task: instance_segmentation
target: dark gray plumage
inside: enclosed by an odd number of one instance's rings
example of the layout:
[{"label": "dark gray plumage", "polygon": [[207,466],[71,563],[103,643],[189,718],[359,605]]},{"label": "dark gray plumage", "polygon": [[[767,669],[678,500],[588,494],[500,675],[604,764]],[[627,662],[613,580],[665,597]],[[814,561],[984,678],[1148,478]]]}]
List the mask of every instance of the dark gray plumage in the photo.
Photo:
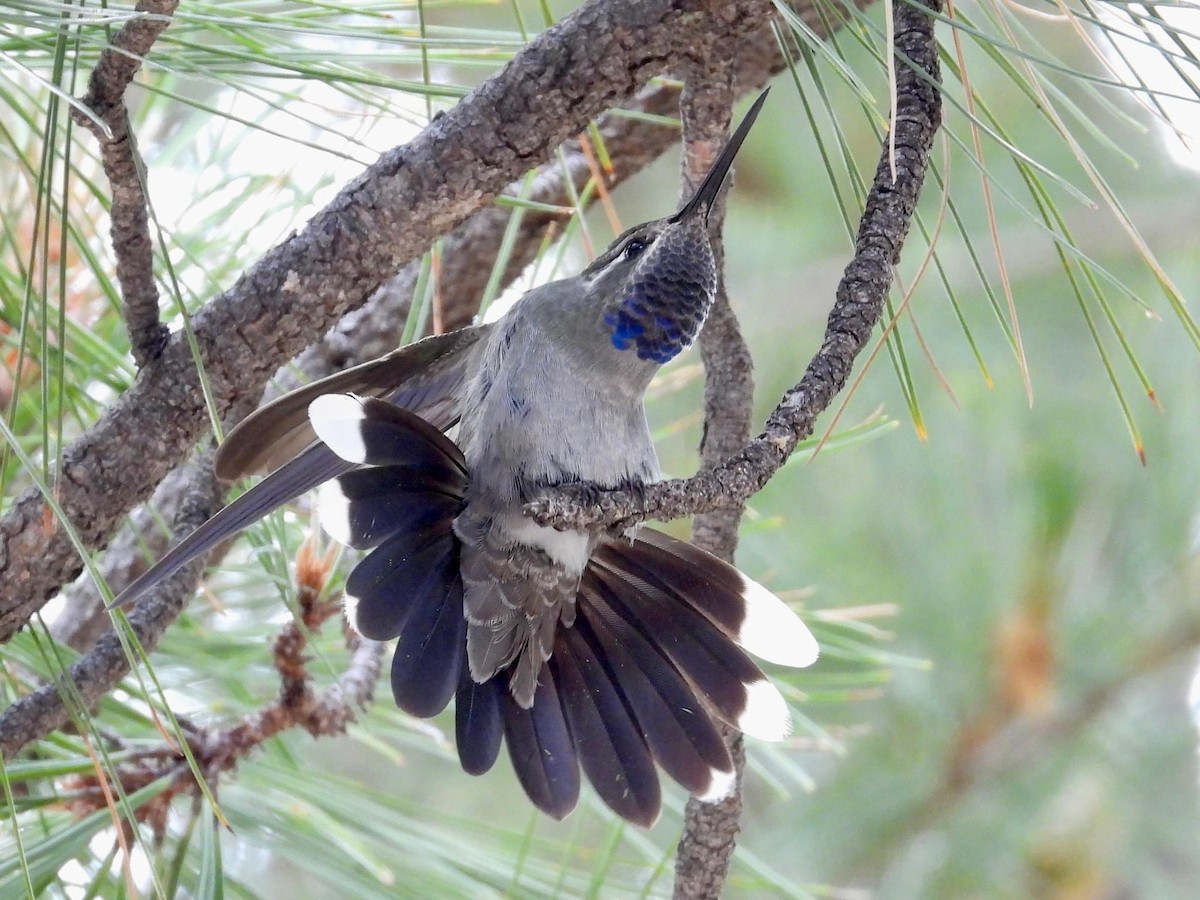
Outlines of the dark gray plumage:
[{"label": "dark gray plumage", "polygon": [[[621,535],[553,530],[523,516],[523,504],[547,486],[583,481],[610,487],[643,484],[660,476],[642,401],[654,372],[694,340],[712,302],[716,277],[706,216],[761,103],[759,99],[693,197],[673,216],[629,229],[579,275],[534,289],[497,323],[433,338],[286,396],[247,419],[220,449],[218,472],[232,478],[263,469],[271,474],[177,547],[117,599],[126,601],[265,512],[323,481],[318,510],[327,533],[366,554],[346,581],[347,616],[360,633],[377,640],[398,640],[390,677],[396,703],[414,716],[434,716],[456,696],[456,735],[462,768],[474,775],[490,770],[504,742],[521,785],[539,809],[561,818],[577,803],[581,769],[607,805],[628,820],[649,826],[662,806],[656,764],[695,795],[717,800],[733,786],[733,766],[716,724],[722,721],[765,740],[780,739],[790,728],[786,704],[746,651],[783,665],[808,666],[818,653],[810,632],[783,603],[732,567],[681,541],[644,528]],[[442,432],[458,424],[454,442]]]}]

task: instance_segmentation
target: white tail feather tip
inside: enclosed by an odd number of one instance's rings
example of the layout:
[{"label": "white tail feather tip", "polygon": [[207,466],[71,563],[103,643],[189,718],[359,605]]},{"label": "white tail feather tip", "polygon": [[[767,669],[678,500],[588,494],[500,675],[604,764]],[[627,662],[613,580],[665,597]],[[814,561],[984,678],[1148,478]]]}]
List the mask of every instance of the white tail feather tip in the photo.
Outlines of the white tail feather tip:
[{"label": "white tail feather tip", "polygon": [[700,802],[711,803],[717,803],[729,797],[733,792],[736,782],[736,775],[734,771],[724,771],[715,768],[711,770],[709,787],[704,793],[695,795]]},{"label": "white tail feather tip", "polygon": [[780,741],[791,733],[791,717],[785,700],[778,690],[769,680],[761,679],[745,686],[747,693],[746,707],[739,717],[736,725],[743,733],[764,741]]},{"label": "white tail feather tip", "polygon": [[819,650],[817,642],[805,623],[779,598],[766,588],[743,575],[743,600],[745,604],[745,617],[741,625],[737,640],[745,650],[769,662],[790,667],[806,667],[817,661]]},{"label": "white tail feather tip", "polygon": [[357,610],[359,598],[345,592],[343,600],[343,611],[347,621],[350,626],[355,632],[360,633],[358,628],[357,619]]},{"label": "white tail feather tip", "polygon": [[325,533],[334,540],[344,545],[351,546],[353,538],[350,526],[349,511],[350,505],[337,480],[333,479],[321,485],[318,490],[318,500],[317,509],[319,522]]},{"label": "white tail feather tip", "polygon": [[360,424],[364,417],[361,400],[350,394],[329,394],[317,397],[309,405],[308,416],[316,434],[333,452],[346,461],[356,463],[365,463],[366,449],[361,437]]}]

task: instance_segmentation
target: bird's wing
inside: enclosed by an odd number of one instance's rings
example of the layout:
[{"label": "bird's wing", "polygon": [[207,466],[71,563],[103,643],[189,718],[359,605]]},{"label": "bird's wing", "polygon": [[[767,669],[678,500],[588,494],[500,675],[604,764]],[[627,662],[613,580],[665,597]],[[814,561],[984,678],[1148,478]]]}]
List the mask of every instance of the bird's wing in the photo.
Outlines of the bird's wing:
[{"label": "bird's wing", "polygon": [[301,387],[260,408],[233,429],[219,448],[214,465],[217,476],[227,483],[255,473],[271,473],[297,456],[317,439],[308,420],[308,406],[315,397],[336,392],[383,398],[417,414],[441,430],[451,427],[458,418],[458,394],[465,375],[467,352],[492,328],[491,324],[470,327],[421,340],[374,360]]},{"label": "bird's wing", "polygon": [[458,394],[465,375],[468,352],[491,326],[472,327],[422,340],[378,359],[295,390],[254,413],[233,430],[217,454],[216,471],[223,480],[232,480],[263,468],[271,473],[207,521],[134,581],[115,599],[113,606],[125,604],[170,577],[182,567],[283,504],[354,467],[317,440],[308,418],[308,407],[315,397],[341,391],[353,391],[386,399],[422,415],[440,428],[450,427],[458,418]]}]

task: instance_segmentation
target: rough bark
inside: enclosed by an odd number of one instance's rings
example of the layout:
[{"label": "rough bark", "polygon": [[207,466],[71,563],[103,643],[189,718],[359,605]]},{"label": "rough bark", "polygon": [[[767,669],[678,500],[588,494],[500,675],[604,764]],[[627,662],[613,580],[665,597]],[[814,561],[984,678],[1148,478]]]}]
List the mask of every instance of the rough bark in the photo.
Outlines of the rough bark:
[{"label": "rough bark", "polygon": [[122,312],[130,338],[132,356],[140,368],[162,353],[170,334],[159,318],[159,295],[154,277],[153,242],[150,236],[145,168],[138,152],[136,136],[131,129],[124,94],[159,35],[167,28],[180,0],[139,0],[134,10],[144,15],[130,19],[116,34],[91,73],[82,103],[96,118],[90,118],[78,109],[73,110],[74,121],[93,132],[99,141],[102,165],[111,185],[111,240],[116,261],[116,273],[122,296]]}]

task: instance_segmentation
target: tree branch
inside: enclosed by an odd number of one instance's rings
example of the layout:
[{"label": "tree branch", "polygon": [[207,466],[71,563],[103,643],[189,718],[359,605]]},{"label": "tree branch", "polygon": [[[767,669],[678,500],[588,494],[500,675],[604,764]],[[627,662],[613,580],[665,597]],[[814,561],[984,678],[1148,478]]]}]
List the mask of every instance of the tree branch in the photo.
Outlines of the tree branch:
[{"label": "tree branch", "polygon": [[101,54],[89,78],[88,89],[81,102],[107,127],[108,133],[79,109],[72,109],[72,120],[91,131],[99,142],[102,165],[112,189],[111,217],[113,250],[116,258],[116,272],[123,298],[122,312],[130,338],[132,353],[139,369],[160,355],[167,343],[170,332],[159,320],[159,294],[154,280],[153,243],[149,234],[145,168],[138,153],[136,139],[131,129],[123,94],[159,35],[167,28],[180,0],[138,0],[134,11],[143,14],[128,20]]},{"label": "tree branch", "polygon": [[[324,338],[279,372],[267,399],[303,381],[312,380],[381,355],[398,343],[421,266],[414,260],[376,292],[364,307],[342,318]],[[447,307],[456,324],[466,324],[477,308],[511,213],[502,207],[491,207],[478,212],[445,239],[441,289],[456,300]],[[676,129],[620,115],[607,114],[597,124],[613,162],[610,185],[619,184],[676,143]],[[122,528],[100,564],[101,575],[116,590],[144,570],[148,559],[167,547],[167,536],[153,528],[154,515],[139,509],[132,525]],[[89,576],[83,576],[65,591],[67,606],[51,628],[55,637],[83,653],[111,626],[98,590]],[[579,144],[571,140],[559,160],[544,163],[536,172],[529,198],[548,205],[567,205],[571,198],[563,174],[570,176],[575,192],[581,191],[592,175]],[[761,31],[746,41],[738,57],[735,80],[740,90],[759,87],[771,69],[783,65],[769,31]],[[516,277],[541,246],[545,228],[557,218],[552,212],[528,211],[522,220],[501,285]],[[159,487],[152,502],[161,516],[173,517],[183,495],[189,491],[196,475],[193,464],[172,471]],[[672,86],[649,86],[624,108],[664,116],[678,108],[679,90]],[[186,595],[194,591],[194,580],[186,579],[168,589]],[[174,620],[174,604],[157,607]],[[506,190],[515,197],[522,187],[518,182]],[[40,720],[50,727],[58,718],[45,715]],[[223,552],[219,548],[208,558],[207,567]],[[0,716],[0,734],[8,721]],[[233,413],[227,421],[236,422],[241,416]]]},{"label": "tree branch", "polygon": [[[22,747],[64,726],[70,718],[70,709],[63,690],[54,682],[12,703],[0,716],[0,755],[11,759]],[[202,566],[194,563],[176,574],[161,588],[141,598],[128,616],[131,629],[147,652],[152,650],[169,624],[179,616],[194,592]],[[92,707],[130,671],[129,659],[118,636],[111,628],[97,642],[93,649],[73,664],[67,674],[85,707]],[[177,535],[185,536],[209,518],[220,506],[224,493],[213,473],[210,458],[204,457],[197,467],[195,478],[189,482],[190,490],[184,498],[174,526]]]},{"label": "tree branch", "polygon": [[[725,291],[723,272],[723,247],[718,237],[723,208],[715,218],[714,250],[718,260],[718,294],[699,341],[706,374],[704,431],[701,443],[701,473],[718,471],[723,460],[738,459],[738,450],[748,442],[753,395],[752,360]],[[690,797],[686,806],[684,829],[677,848],[674,898],[719,898],[726,881],[740,825],[745,754],[742,736],[731,729],[725,729],[737,773],[734,791],[722,802],[711,805]],[[859,346],[851,351],[839,383],[828,392],[828,399],[806,422],[785,422],[790,443],[776,467],[763,474],[762,483],[779,467],[800,439],[799,430],[812,427],[812,422],[845,381],[853,361],[879,315],[920,188],[925,161],[938,118],[931,113],[929,132],[920,158],[909,174],[916,174],[909,203],[902,206],[903,220],[891,219],[894,251],[887,259],[886,281],[881,281],[872,269],[855,264],[878,255],[879,244],[870,238],[872,202],[870,196],[860,227],[855,259],[842,282],[822,352],[833,345],[828,334],[847,317],[838,312],[854,295],[845,288],[857,269],[872,276],[874,317],[856,336]],[[719,64],[709,71],[703,87],[685,90],[682,105],[686,146],[690,152],[700,146],[711,160],[728,125],[728,109],[733,97],[728,85],[719,82],[714,70],[720,65],[716,46],[712,49]],[[732,562],[746,495],[733,494],[717,506],[701,506],[692,526],[694,543]],[[932,34],[932,19],[912,10],[897,22],[897,32],[914,26],[914,19],[924,20],[924,58],[936,67],[936,48]],[[886,151],[881,159],[871,196],[899,187],[880,183],[887,160]],[[706,166],[685,166],[685,183],[696,183]],[[902,93],[915,84],[915,76],[899,86]],[[804,380],[789,396],[806,387]],[[897,47],[906,48],[897,34]],[[814,371],[815,359],[804,378]],[[903,133],[897,128],[898,144]]]},{"label": "tree branch", "polygon": [[[288,390],[297,382],[290,372],[295,368],[313,380],[382,355],[397,346],[421,269],[420,260],[415,260],[390,279],[362,308],[344,316],[326,336],[279,373]],[[439,290],[442,295],[443,331],[468,326],[477,312],[513,210],[494,204],[475,213],[443,240]],[[613,162],[609,186],[620,184],[676,143],[676,130],[666,126],[609,112],[596,122]],[[592,176],[577,140],[567,141],[561,157],[542,164],[534,171],[527,198],[542,205],[563,207],[570,204],[571,192],[581,192]],[[502,288],[513,282],[536,256],[547,230],[564,217],[548,210],[528,209],[522,215],[500,283]],[[677,103],[678,89],[654,84],[642,90],[622,109],[655,115],[669,115]],[[524,191],[525,179],[510,184],[502,194],[517,198]]]},{"label": "tree branch", "polygon": [[[318,558],[310,545],[305,545],[297,564],[298,603],[302,622],[288,622],[273,644],[274,664],[280,678],[279,697],[224,728],[196,730],[187,737],[194,760],[205,780],[213,783],[271,738],[288,729],[302,728],[315,738],[340,734],[373,700],[386,644],[365,639],[346,628],[346,641],[352,657],[334,685],[319,693],[313,690],[307,667],[308,637],[341,611],[339,603],[318,601],[333,557]],[[174,776],[172,785],[138,810],[138,819],[154,825],[161,841],[171,803],[180,795],[200,796],[200,787],[181,753],[171,745],[165,744],[138,753],[133,759],[120,765],[115,774],[129,792],[161,777]],[[75,813],[82,816],[106,805],[107,799],[95,775],[87,775],[71,786]]]},{"label": "tree branch", "polygon": [[[691,478],[661,481],[640,491],[599,490],[593,485],[571,485],[555,488],[526,506],[526,511],[535,521],[564,529],[598,528],[632,524],[649,518],[670,519],[705,511],[736,508],[765,484],[788,458],[799,442],[812,433],[815,421],[847,381],[854,362],[879,319],[928,165],[929,150],[941,117],[940,76],[932,19],[914,1],[897,4],[895,46],[898,57],[898,116],[894,125],[896,149],[896,179],[893,183],[886,147],[882,154],[859,227],[855,253],[839,285],[822,344],[798,384],[785,394],[759,435],[715,467],[702,470]],[[940,0],[924,0],[929,9],[940,10]]]},{"label": "tree branch", "polygon": [[340,615],[340,602],[318,601],[335,554],[318,559],[311,544],[306,544],[299,555],[296,576],[301,622],[287,624],[273,643],[274,662],[281,681],[279,697],[232,726],[202,734],[194,743],[198,763],[212,778],[231,769],[254,749],[284,730],[301,727],[314,737],[340,734],[373,699],[386,644],[364,638],[345,625],[344,631],[351,658],[346,670],[332,687],[320,694],[314,692],[307,668],[308,635],[316,633],[329,618]]},{"label": "tree branch", "polygon": [[[198,475],[195,461],[171,471],[161,484],[149,504],[133,512],[130,523],[120,530],[97,566],[98,573],[111,588],[124,587],[146,569],[154,553],[166,550],[172,529],[163,530],[159,522],[174,520],[184,497],[194,490]],[[61,592],[65,606],[49,627],[53,638],[83,654],[112,624],[99,588],[88,571]]]}]

